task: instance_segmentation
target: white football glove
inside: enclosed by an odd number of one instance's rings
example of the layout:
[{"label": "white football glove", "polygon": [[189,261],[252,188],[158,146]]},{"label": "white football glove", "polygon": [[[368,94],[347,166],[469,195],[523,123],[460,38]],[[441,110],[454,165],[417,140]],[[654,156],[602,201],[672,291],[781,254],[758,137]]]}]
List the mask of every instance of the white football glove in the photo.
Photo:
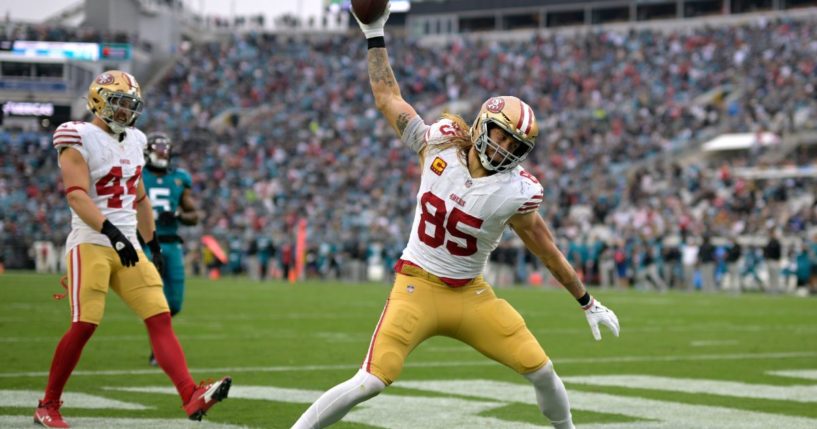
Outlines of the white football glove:
[{"label": "white football glove", "polygon": [[353,12],[352,14],[360,27],[367,40],[375,37],[384,37],[384,27],[388,19],[390,12],[390,2],[388,2],[384,11],[380,18],[373,22],[369,24],[363,24]]},{"label": "white football glove", "polygon": [[603,305],[598,301],[591,297],[591,302],[587,305],[583,307],[588,322],[591,328],[592,333],[596,341],[600,341],[602,339],[599,327],[599,323],[608,327],[616,337],[618,337],[620,328],[618,319],[614,312]]}]

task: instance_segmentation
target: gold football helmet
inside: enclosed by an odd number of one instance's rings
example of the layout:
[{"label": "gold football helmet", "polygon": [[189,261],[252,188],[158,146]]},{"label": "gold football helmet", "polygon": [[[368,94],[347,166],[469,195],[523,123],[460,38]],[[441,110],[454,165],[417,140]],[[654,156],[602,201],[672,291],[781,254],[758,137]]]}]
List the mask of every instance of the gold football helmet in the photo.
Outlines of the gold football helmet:
[{"label": "gold football helmet", "polygon": [[[533,111],[528,105],[516,97],[510,96],[500,96],[488,99],[482,106],[470,130],[471,137],[477,151],[480,162],[485,169],[499,172],[508,170],[513,168],[523,161],[533,149],[539,130]],[[498,127],[513,137],[518,143],[512,151],[507,150],[490,138],[489,129],[494,126]],[[490,147],[491,155],[487,154]]]},{"label": "gold football helmet", "polygon": [[140,86],[134,77],[128,73],[118,70],[109,70],[96,77],[89,87],[87,98],[87,109],[106,123],[115,134],[120,134],[133,125],[141,112],[143,107]]}]

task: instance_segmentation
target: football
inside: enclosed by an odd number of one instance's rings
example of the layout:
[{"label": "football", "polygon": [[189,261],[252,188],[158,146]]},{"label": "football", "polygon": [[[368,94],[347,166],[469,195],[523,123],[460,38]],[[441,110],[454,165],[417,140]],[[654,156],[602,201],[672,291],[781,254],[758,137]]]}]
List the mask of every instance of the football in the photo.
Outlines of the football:
[{"label": "football", "polygon": [[363,24],[370,24],[380,18],[385,10],[388,0],[352,0],[351,3],[353,12]]}]

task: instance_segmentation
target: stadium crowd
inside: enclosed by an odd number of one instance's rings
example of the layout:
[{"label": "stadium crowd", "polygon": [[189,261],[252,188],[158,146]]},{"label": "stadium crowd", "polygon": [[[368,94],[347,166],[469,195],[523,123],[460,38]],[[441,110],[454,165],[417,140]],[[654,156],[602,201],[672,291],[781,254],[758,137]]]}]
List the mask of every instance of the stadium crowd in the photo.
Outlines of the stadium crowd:
[{"label": "stadium crowd", "polygon": [[[684,276],[684,265],[702,266],[710,262],[709,248],[691,257],[692,249],[715,237],[714,259],[724,264],[713,273],[723,279],[728,251],[737,240],[750,244],[741,258],[746,268],[776,230],[801,261],[817,268],[817,250],[807,233],[817,225],[812,181],[804,179],[755,180],[735,175],[736,168],[766,165],[766,149],[756,148],[740,156],[714,160],[670,161],[674,155],[698,152],[701,141],[724,132],[772,132],[781,137],[816,128],[817,27],[813,21],[761,20],[748,25],[692,28],[676,31],[632,30],[539,35],[525,42],[455,40],[446,45],[423,47],[401,37],[389,37],[388,46],[404,96],[422,112],[441,112],[456,105],[469,123],[482,100],[497,94],[516,94],[535,109],[542,131],[536,148],[525,164],[546,188],[543,213],[563,242],[562,248],[593,282],[649,284],[663,289],[652,273],[655,267],[664,283]],[[418,168],[414,154],[405,148],[376,112],[367,82],[365,48],[358,37],[326,36],[288,40],[270,34],[235,34],[229,41],[193,45],[155,87],[145,90],[147,108],[138,126],[145,131],[164,130],[176,137],[175,162],[192,173],[193,191],[207,212],[202,225],[184,232],[188,238],[210,233],[236,252],[228,265],[235,270],[246,266],[245,259],[264,252],[280,266],[290,265],[295,222],[308,218],[310,272],[323,276],[377,255],[386,267],[398,256],[413,218]],[[0,130],[0,212],[3,246],[35,240],[63,241],[69,227],[48,134]],[[510,281],[529,281],[529,262],[511,233],[495,255],[496,262],[510,266]],[[683,284],[707,285],[705,269],[688,272]],[[774,161],[774,165],[809,162],[801,157]],[[257,238],[271,239],[272,245],[258,245]]]},{"label": "stadium crowd", "polygon": [[35,25],[28,23],[24,23],[12,22],[7,18],[5,22],[0,22],[0,40],[15,41],[13,40],[36,41],[79,42],[94,43],[126,43],[134,41],[134,36],[119,32],[108,32],[89,27],[70,27],[47,24],[41,24]]}]

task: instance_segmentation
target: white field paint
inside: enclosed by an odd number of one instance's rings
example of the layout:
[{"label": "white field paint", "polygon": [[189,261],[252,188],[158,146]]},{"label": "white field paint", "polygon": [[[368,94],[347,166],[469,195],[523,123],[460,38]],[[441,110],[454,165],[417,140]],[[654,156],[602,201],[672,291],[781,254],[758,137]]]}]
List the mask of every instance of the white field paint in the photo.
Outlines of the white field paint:
[{"label": "white field paint", "polygon": [[[95,409],[145,410],[149,408],[140,404],[121,401],[82,393],[67,392],[62,395],[62,399],[65,407]],[[0,406],[5,407],[26,407],[31,408],[33,416],[33,411],[44,394],[43,391],[23,390],[0,390]],[[0,427],[4,427],[0,422]]]},{"label": "white field paint", "polygon": [[[343,420],[381,428],[394,429],[453,429],[488,428],[525,429],[540,428],[545,420],[540,423],[513,422],[478,414],[514,403],[525,403],[536,408],[533,388],[529,384],[500,382],[483,380],[450,380],[446,381],[398,381],[392,389],[356,407]],[[765,429],[772,427],[791,429],[812,429],[817,427],[817,419],[748,411],[723,407],[695,405],[647,399],[638,397],[571,391],[569,395],[573,409],[628,416],[633,422],[582,425],[583,429]],[[236,386],[230,393],[230,397],[290,403],[312,403],[322,391],[255,386]],[[136,387],[132,388],[110,388],[115,390],[135,392],[176,394],[171,387]],[[408,396],[399,394],[400,387],[462,397],[438,397]]]},{"label": "white field paint", "polygon": [[572,383],[599,386],[606,386],[690,393],[708,394],[744,398],[752,398],[804,402],[817,402],[817,385],[791,385],[785,386],[753,384],[738,382],[700,379],[665,377],[644,375],[600,375],[598,376],[581,376],[563,377],[564,383]]},{"label": "white field paint", "polygon": [[[61,338],[60,336],[46,336],[42,337],[6,337],[0,338],[0,343],[52,343],[57,344]],[[147,334],[143,335],[98,335],[94,336],[94,342],[115,342],[138,341],[143,341],[148,339]],[[177,335],[178,338],[186,340],[222,340],[235,338],[234,336],[222,335]]]},{"label": "white field paint", "polygon": [[[133,429],[239,429],[246,428],[246,426],[229,425],[209,422],[205,420],[200,422],[193,421],[186,419],[145,419],[98,417],[74,417],[63,415],[64,419],[75,429],[120,429],[124,428]],[[33,407],[31,414],[22,416],[8,416],[0,415],[0,427],[11,429],[26,429],[39,428],[33,422]]]},{"label": "white field paint", "polygon": [[701,340],[697,341],[691,341],[690,344],[693,347],[701,347],[718,346],[722,346],[735,345],[740,343],[736,340]]},{"label": "white field paint", "polygon": [[[493,396],[489,401],[444,397],[405,396],[396,394],[384,393],[354,408],[343,420],[349,422],[356,422],[380,428],[400,429],[429,429],[490,428],[527,429],[542,428],[541,424],[508,421],[490,417],[482,417],[477,414],[504,406],[513,401],[498,401]],[[234,386],[230,391],[230,398],[237,398],[289,403],[311,404],[323,393],[322,391],[253,386]],[[176,394],[172,388],[160,387],[135,387],[133,388],[105,388],[112,390],[145,393]],[[534,401],[532,388],[527,387],[529,395],[528,402]],[[397,386],[405,386],[398,382]]]},{"label": "white field paint", "polygon": [[340,332],[318,332],[310,336],[312,337],[319,338],[325,342],[332,343],[348,343],[365,342],[367,338],[363,335],[357,335]]},{"label": "white field paint", "polygon": [[[581,425],[582,429],[759,429],[777,428],[798,429],[812,429],[817,427],[817,419],[805,418],[711,406],[695,405],[648,399],[631,396],[619,396],[570,390],[569,395],[572,409],[585,410],[601,413],[622,415],[643,421],[620,423],[589,424]],[[533,389],[530,385],[481,380],[450,380],[452,381],[412,382],[403,382],[395,385],[447,394],[451,394],[513,402],[528,403],[535,406]],[[394,413],[384,409],[383,419],[396,420]],[[500,427],[517,428],[514,422]],[[408,402],[404,396],[404,402]]]},{"label": "white field paint", "polygon": [[809,380],[817,380],[817,370],[776,370],[774,371],[768,371],[765,373],[772,375],[787,377],[797,378]]},{"label": "white field paint", "polygon": [[[780,326],[732,324],[713,324],[709,323],[678,326],[649,326],[627,327],[627,333],[657,333],[680,332],[688,333],[701,331],[708,333],[714,330],[721,332],[766,332],[781,331],[801,333],[814,333],[817,329],[817,325],[811,324],[800,324]],[[254,339],[276,338],[283,339],[301,338],[305,334],[292,330],[283,330],[233,334],[177,334],[178,338],[184,340],[197,340]],[[543,335],[554,335],[559,334],[570,335],[579,334],[590,335],[587,327],[565,328],[554,328],[533,326],[529,328],[536,334]],[[29,336],[6,337],[0,338],[0,343],[58,343],[61,337],[61,333],[56,335],[35,337]],[[110,335],[96,334],[93,342],[118,342],[135,340],[139,341],[148,339],[146,335]],[[343,316],[327,317],[323,315],[319,317],[267,317],[263,318],[218,316],[222,320],[229,319],[247,321],[290,319],[320,319],[337,320]],[[371,337],[371,331],[358,334],[348,334],[358,340],[365,342]],[[105,321],[114,319],[132,321],[132,317],[117,317],[105,315]],[[0,317],[0,323],[7,322],[18,322],[20,318],[8,318]],[[307,334],[311,337],[321,338],[322,332]],[[178,323],[174,321],[174,325],[192,325],[192,323],[180,321]],[[534,312],[526,312],[526,314],[537,314]],[[215,326],[223,326],[220,322]]]},{"label": "white field paint", "polygon": [[[494,397],[489,401],[434,397],[417,397],[382,394],[353,409],[342,421],[360,423],[380,428],[397,429],[472,429],[481,428],[526,429],[541,429],[547,421],[543,416],[541,422],[518,422],[478,415],[481,413],[507,405],[509,401],[496,401]],[[528,387],[528,402],[535,408],[533,389]]]},{"label": "white field paint", "polygon": [[[233,385],[229,392],[229,399],[240,399],[269,400],[277,402],[310,404],[316,400],[324,391],[273,387],[259,386],[247,386]],[[141,393],[169,394],[174,395],[178,392],[172,387],[104,387],[103,389],[108,390]]]},{"label": "white field paint", "polygon": [[[660,362],[726,360],[753,360],[799,358],[817,357],[817,352],[776,352],[772,353],[750,353],[706,354],[663,356],[617,356],[607,357],[557,358],[553,359],[555,366],[571,364],[594,364],[636,362]],[[343,370],[356,371],[361,362],[348,364],[289,366],[244,367],[200,368],[190,368],[191,373],[204,374],[238,373],[257,372],[306,372],[328,370]],[[405,366],[409,368],[430,368],[496,366],[497,363],[488,359],[479,359],[470,361],[450,361],[408,362]],[[143,375],[152,374],[162,374],[161,369],[134,369],[128,370],[74,371],[71,376]],[[49,372],[43,371],[34,372],[0,372],[0,378],[31,377],[47,377]]]}]

